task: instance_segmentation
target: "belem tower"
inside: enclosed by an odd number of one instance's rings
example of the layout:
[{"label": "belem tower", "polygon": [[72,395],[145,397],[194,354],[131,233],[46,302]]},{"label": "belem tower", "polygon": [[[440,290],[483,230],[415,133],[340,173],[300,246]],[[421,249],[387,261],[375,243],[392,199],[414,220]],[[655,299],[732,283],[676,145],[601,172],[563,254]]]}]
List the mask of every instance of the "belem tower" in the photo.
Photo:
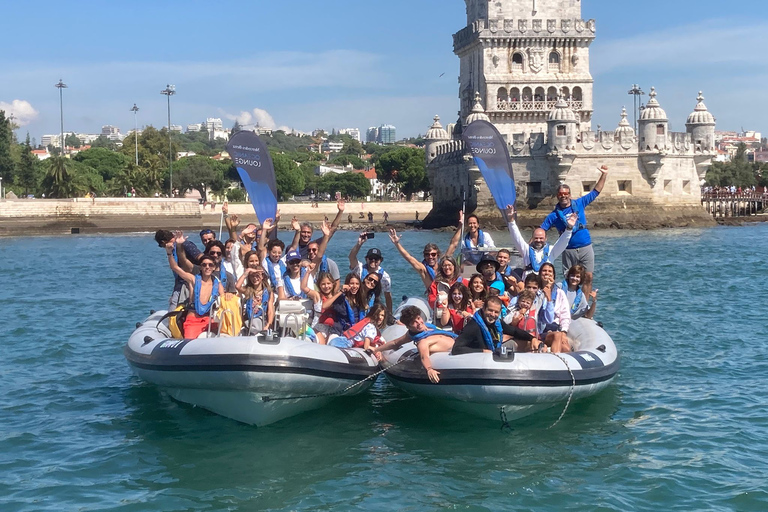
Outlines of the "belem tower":
[{"label": "belem tower", "polygon": [[432,228],[453,222],[465,195],[468,211],[475,211],[483,218],[499,218],[489,190],[461,141],[462,127],[478,119],[490,120],[507,140],[516,184],[519,210],[538,208],[529,215],[539,218],[553,206],[557,185],[567,183],[576,198],[593,188],[600,173],[595,168],[607,164],[611,173],[599,200],[590,208],[605,225],[627,223],[627,219],[655,217],[660,225],[685,225],[691,222],[712,222],[701,206],[700,185],[715,154],[715,120],[705,105],[700,92],[683,134],[668,131],[668,118],[653,87],[638,119],[638,134],[628,120],[626,108],[618,116],[618,125],[614,131],[594,130],[591,125],[593,110],[593,81],[590,71],[590,46],[596,34],[596,21],[581,19],[581,0],[466,0],[467,25],[453,36],[454,52],[460,59],[459,93],[460,109],[457,122],[443,128],[437,115],[425,138],[427,169],[433,192],[433,209],[425,224]]}]

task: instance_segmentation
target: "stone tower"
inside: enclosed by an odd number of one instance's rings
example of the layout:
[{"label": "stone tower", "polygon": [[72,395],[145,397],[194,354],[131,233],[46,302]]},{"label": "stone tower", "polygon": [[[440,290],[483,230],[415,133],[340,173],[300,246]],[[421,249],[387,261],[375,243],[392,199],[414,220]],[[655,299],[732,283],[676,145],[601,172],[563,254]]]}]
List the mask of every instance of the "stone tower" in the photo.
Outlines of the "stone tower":
[{"label": "stone tower", "polygon": [[549,112],[556,106],[560,92],[566,104],[577,116],[577,131],[589,130],[593,111],[592,94],[593,81],[589,69],[589,48],[595,36],[595,21],[581,19],[581,3],[577,0],[466,0],[467,26],[454,35],[454,52],[460,59],[460,84],[461,116],[465,119],[472,111],[475,91],[480,92],[486,113],[495,126],[511,141],[514,135],[529,137],[531,133],[547,133]]}]

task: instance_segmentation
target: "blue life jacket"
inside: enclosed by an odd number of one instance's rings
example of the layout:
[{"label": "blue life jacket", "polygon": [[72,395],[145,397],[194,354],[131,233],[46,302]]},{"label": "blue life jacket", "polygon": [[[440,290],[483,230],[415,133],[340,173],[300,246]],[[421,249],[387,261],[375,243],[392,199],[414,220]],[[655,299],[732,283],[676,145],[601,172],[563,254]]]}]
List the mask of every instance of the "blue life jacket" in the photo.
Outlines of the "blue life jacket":
[{"label": "blue life jacket", "polygon": [[[298,292],[294,289],[289,276],[289,272],[287,270],[283,275],[283,279],[285,291],[288,298],[299,297],[303,299],[307,299],[307,295],[304,291],[300,290]],[[303,279],[307,271],[306,267],[301,267],[299,279]]]},{"label": "blue life jacket", "polygon": [[[278,279],[275,273],[274,266],[273,262],[268,258],[266,258],[267,264],[267,268],[272,288],[275,290],[277,286]],[[284,275],[287,271],[287,268],[283,260],[279,260],[277,264],[280,270],[280,276]]]},{"label": "blue life jacket", "polygon": [[323,255],[321,262],[319,266],[318,273],[325,272],[325,273],[329,272],[329,267],[327,257],[326,255]]},{"label": "blue life jacket", "polygon": [[503,332],[500,317],[494,322],[493,327],[494,332],[492,333],[488,327],[482,314],[482,310],[476,310],[473,316],[474,321],[475,321],[480,329],[485,344],[487,349],[494,351],[502,345],[503,341]]},{"label": "blue life jacket", "polygon": [[426,260],[423,260],[422,263],[423,264],[425,269],[430,277],[433,281],[436,277],[436,273],[434,269],[435,268],[433,268],[427,264]]},{"label": "blue life jacket", "polygon": [[357,312],[354,310],[346,297],[344,297],[344,303],[346,308],[347,314],[347,319],[340,318],[339,322],[341,325],[343,330],[347,330],[351,326],[357,323],[365,318],[365,310],[358,310]]},{"label": "blue life jacket", "polygon": [[200,294],[202,286],[202,277],[199,275],[195,276],[194,297],[194,306],[196,314],[200,316],[206,315],[210,310],[217,297],[219,296],[219,287],[220,281],[214,277],[211,293],[209,300],[206,304],[202,304],[200,300]]},{"label": "blue life jacket", "polygon": [[436,335],[445,335],[455,339],[459,336],[451,331],[445,331],[441,330],[436,326],[429,323],[425,323],[425,325],[428,329],[425,331],[417,333],[414,333],[409,330],[408,333],[415,344],[428,337]]},{"label": "blue life jacket", "polygon": [[[478,232],[478,239],[477,248],[484,247],[484,233],[481,228]],[[464,245],[466,249],[473,249],[472,245],[471,236],[468,232],[464,238]]]},{"label": "blue life jacket", "polygon": [[[581,290],[580,285],[576,290],[575,298],[570,310],[571,315],[575,314],[579,307],[583,296],[585,298],[584,294]],[[556,286],[563,291],[567,295],[569,288],[566,280],[561,281],[563,282],[557,284]]]},{"label": "blue life jacket", "polygon": [[546,262],[552,263],[549,257],[550,251],[550,247],[548,243],[545,243],[543,250],[543,256],[540,262],[536,262],[535,251],[533,247],[529,245],[529,258],[530,262],[526,269],[527,270],[531,270],[536,273],[538,273],[542,264]]}]

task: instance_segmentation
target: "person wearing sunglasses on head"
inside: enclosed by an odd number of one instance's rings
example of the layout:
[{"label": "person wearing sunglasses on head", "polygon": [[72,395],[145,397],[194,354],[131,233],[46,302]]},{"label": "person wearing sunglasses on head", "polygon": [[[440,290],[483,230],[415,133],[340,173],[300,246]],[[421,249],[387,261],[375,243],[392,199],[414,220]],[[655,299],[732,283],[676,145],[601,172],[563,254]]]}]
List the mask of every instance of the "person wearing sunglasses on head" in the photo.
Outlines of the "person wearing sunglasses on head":
[{"label": "person wearing sunglasses on head", "polygon": [[368,238],[367,233],[363,232],[359,237],[357,243],[353,247],[349,254],[349,269],[357,275],[364,281],[369,274],[377,273],[379,277],[381,289],[384,294],[387,309],[390,315],[393,313],[392,305],[391,280],[390,276],[381,266],[383,259],[381,251],[377,248],[372,248],[367,252],[364,264],[356,259],[362,246]]},{"label": "person wearing sunglasses on head", "polygon": [[200,273],[196,275],[182,269],[175,259],[173,253],[174,243],[179,244],[184,242],[182,233],[182,239],[178,238],[167,242],[165,246],[169,264],[171,270],[184,280],[191,291],[189,299],[190,308],[186,315],[184,323],[184,337],[190,339],[196,338],[210,326],[212,330],[217,329],[211,324],[210,313],[217,297],[224,295],[225,291],[219,279],[213,275],[216,265],[214,257],[204,253],[199,260]]},{"label": "person wearing sunglasses on head", "polygon": [[[430,288],[439,271],[438,262],[441,256],[440,250],[436,244],[430,243],[426,244],[423,250],[423,257],[422,262],[418,260],[405,249],[400,242],[402,235],[398,235],[397,231],[393,228],[389,229],[390,239],[400,254],[411,266],[419,275],[426,289]],[[445,256],[452,256],[459,244],[461,235],[461,220],[445,252]],[[461,219],[461,211],[459,215]]]},{"label": "person wearing sunglasses on head", "polygon": [[601,175],[594,187],[589,193],[577,199],[572,199],[570,187],[565,184],[560,185],[557,191],[558,202],[554,210],[546,217],[540,227],[546,231],[554,226],[561,235],[567,230],[567,218],[572,214],[576,214],[578,219],[574,227],[569,243],[562,256],[563,274],[567,273],[568,269],[577,264],[583,265],[586,270],[582,289],[586,296],[590,296],[592,285],[594,269],[594,252],[585,214],[585,208],[597,198],[605,184],[608,172],[608,167],[604,165],[598,169]]}]

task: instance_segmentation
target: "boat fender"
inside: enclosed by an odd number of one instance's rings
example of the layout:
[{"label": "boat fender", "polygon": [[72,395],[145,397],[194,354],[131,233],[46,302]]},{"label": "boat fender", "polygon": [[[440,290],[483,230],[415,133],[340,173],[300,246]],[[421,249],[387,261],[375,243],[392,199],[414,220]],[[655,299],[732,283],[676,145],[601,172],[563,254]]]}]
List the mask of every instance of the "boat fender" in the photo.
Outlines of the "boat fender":
[{"label": "boat fender", "polygon": [[155,340],[150,336],[145,336],[143,340],[143,344],[141,345],[145,345]]}]

